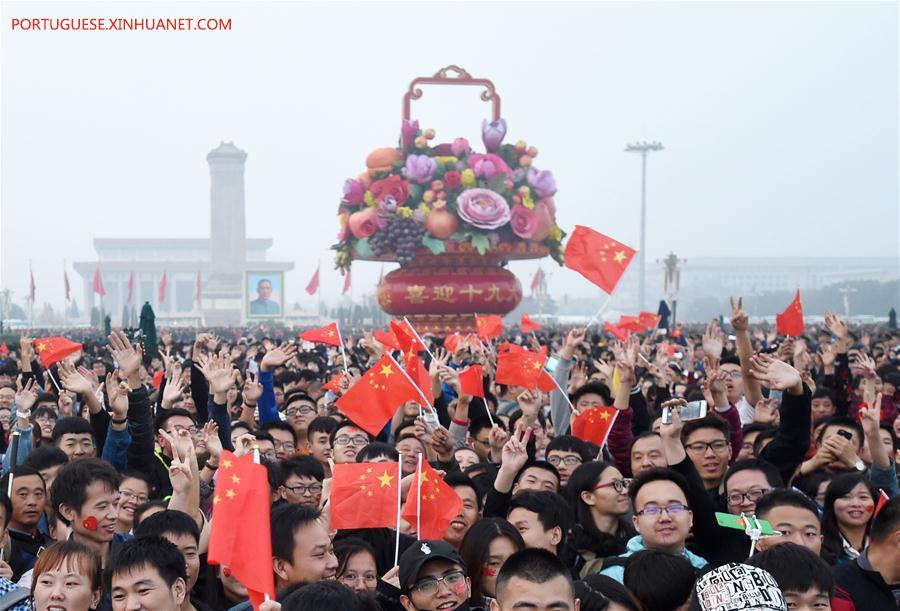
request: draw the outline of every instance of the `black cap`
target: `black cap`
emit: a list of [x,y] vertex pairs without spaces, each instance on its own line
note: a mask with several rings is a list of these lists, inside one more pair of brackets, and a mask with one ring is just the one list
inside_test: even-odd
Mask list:
[[437,559],[443,559],[459,565],[465,570],[465,564],[455,549],[449,544],[441,540],[418,540],[404,551],[399,560],[399,581],[401,591],[408,592],[410,587],[416,579],[420,570],[425,563]]

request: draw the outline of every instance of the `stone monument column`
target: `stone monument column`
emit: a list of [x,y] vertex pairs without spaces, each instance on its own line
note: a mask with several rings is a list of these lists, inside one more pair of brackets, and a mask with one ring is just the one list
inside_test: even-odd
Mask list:
[[229,142],[223,142],[207,155],[211,177],[210,200],[211,207],[210,252],[211,257],[209,280],[203,296],[203,315],[205,324],[217,326],[241,325],[244,315],[243,277],[246,261],[244,166],[247,154]]

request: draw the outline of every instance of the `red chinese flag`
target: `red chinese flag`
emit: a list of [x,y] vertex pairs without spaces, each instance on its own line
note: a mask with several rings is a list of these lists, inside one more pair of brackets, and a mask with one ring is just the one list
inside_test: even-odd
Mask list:
[[397,339],[399,345],[405,356],[414,355],[425,350],[424,344],[420,341],[416,332],[406,320],[400,320],[392,319],[390,323],[390,327]]
[[329,499],[331,510],[331,528],[335,530],[363,528],[395,528],[397,523],[399,476],[399,462],[383,462],[381,463],[360,463],[338,464],[334,466],[332,474],[332,487]]
[[532,281],[530,287],[531,294],[534,294],[540,285],[541,281],[543,277],[543,273],[541,269],[538,269],[533,276]]
[[386,348],[394,350],[400,350],[401,348],[400,344],[396,335],[392,330],[383,330],[379,329],[374,331],[373,335],[374,339],[384,345]]
[[102,297],[106,295],[106,292],[103,284],[102,277],[99,266],[97,266],[93,279],[93,292],[98,295]]
[[73,342],[64,337],[58,336],[38,338],[34,340],[34,346],[38,351],[38,355],[43,365],[48,367],[57,362],[78,351],[83,349],[83,344]]
[[158,293],[158,302],[163,303],[166,297],[167,281],[167,272],[164,271],[163,275],[160,282]]
[[319,270],[318,266],[315,272],[305,289],[308,294],[311,295],[315,294],[319,288]]
[[477,336],[482,339],[489,340],[499,337],[502,333],[502,318],[498,315],[490,315],[480,316],[476,315],[475,318]]
[[460,385],[460,389],[462,393],[471,396],[484,398],[483,369],[482,365],[474,364],[459,373]]
[[444,339],[443,345],[445,349],[452,353],[455,352],[459,344],[461,337],[459,333],[455,333],[451,334],[447,334]]
[[804,325],[802,307],[800,299],[800,292],[798,289],[794,299],[784,312],[776,314],[777,329],[779,333],[792,336],[798,336],[802,334],[804,330]]
[[580,439],[590,442],[602,447],[605,443],[617,415],[617,411],[615,407],[610,406],[608,407],[595,407],[589,409],[577,416],[572,422],[572,434]]
[[8,356],[9,352],[9,349],[5,341],[0,344],[0,356],[4,357]]
[[521,329],[523,333],[527,333],[541,329],[541,325],[531,319],[527,313],[521,316]]
[[542,391],[548,393],[558,389],[553,379],[551,374],[544,369],[541,374],[538,380],[538,389]]
[[643,311],[639,313],[638,318],[639,322],[648,330],[655,329],[658,325],[662,317],[652,312]]
[[[421,463],[421,473],[418,468],[402,512],[402,517],[414,527],[419,524],[421,530],[417,534],[418,539],[442,539],[452,519],[458,515],[463,505],[462,500],[452,487],[445,483],[439,474],[426,461]],[[421,477],[421,495],[419,498],[419,477]]]
[[605,235],[583,226],[577,225],[567,243],[565,251],[565,265],[581,274],[587,279],[609,294],[613,293],[618,283],[637,251]]
[[883,490],[881,490],[877,503],[874,510],[873,519],[878,516],[879,512],[881,511],[885,504],[891,500],[887,493]]
[[334,376],[324,384],[322,386],[322,390],[331,390],[337,393],[342,391],[341,383],[344,376],[344,372],[340,372]]
[[239,458],[229,451],[222,451],[213,504],[213,513],[208,551],[208,563],[226,566],[238,581],[246,587],[255,609],[264,601],[265,595],[275,598],[272,556],[270,514],[270,496],[267,472],[265,467],[254,462],[252,453]]
[[377,363],[362,376],[336,403],[339,409],[361,428],[371,434],[378,435],[387,421],[391,419],[399,406],[408,401],[422,402],[419,390],[398,364],[389,354],[384,354]]
[[645,331],[645,325],[640,322],[639,317],[622,315],[618,323],[618,327],[632,332],[639,333]]
[[497,353],[510,352],[520,352],[526,350],[522,346],[509,342],[503,342],[497,346]]
[[[405,360],[406,372],[428,400],[430,405],[434,406],[434,398],[431,385],[431,379],[429,373],[422,360],[418,355],[406,355]],[[419,401],[421,404],[421,397]]]
[[337,347],[341,346],[339,331],[336,323],[332,323],[320,329],[310,329],[299,334],[299,338],[306,341],[317,343],[321,343]]
[[608,322],[604,323],[604,331],[608,332],[621,341],[626,341],[629,335],[629,331],[623,328],[618,325]]
[[537,387],[547,357],[543,355],[526,350],[518,350],[498,354],[495,382],[499,384],[521,386],[527,389],[532,389]]
[[344,283],[342,291],[342,295],[346,295],[350,291],[351,287],[351,273],[352,272],[348,271],[345,277]]
[[131,303],[132,299],[134,284],[134,274],[132,270],[129,277],[128,286],[127,303]]

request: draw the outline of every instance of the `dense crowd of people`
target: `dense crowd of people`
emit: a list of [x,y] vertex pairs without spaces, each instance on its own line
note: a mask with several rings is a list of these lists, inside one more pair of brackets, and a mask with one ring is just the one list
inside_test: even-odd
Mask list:
[[[900,332],[883,327],[852,328],[834,313],[796,338],[752,326],[737,299],[727,323],[650,330],[619,340],[589,328],[546,328],[526,335],[514,327],[494,341],[463,335],[423,337],[433,405],[405,402],[378,435],[372,435],[340,411],[337,402],[388,349],[369,332],[347,333],[342,347],[308,343],[291,334],[266,335],[258,329],[161,330],[159,354],[148,354],[134,333],[116,330],[106,338],[83,333],[83,350],[45,368],[31,338],[23,335],[0,362],[0,421],[3,427],[2,540],[0,551],[0,609],[85,611],[92,609],[183,611],[250,609],[247,589],[227,567],[206,562],[223,452],[257,453],[268,474],[273,577],[278,597],[262,603],[263,610],[442,611],[461,609],[585,611],[852,609],[867,611],[900,608],[900,506],[897,470],[900,394]],[[417,539],[416,525],[402,520],[398,528],[332,529],[329,500],[335,465],[399,461],[403,497],[410,493],[420,456],[437,470],[463,503],[440,539]],[[495,383],[498,353],[513,344],[545,355],[557,389],[550,392]],[[612,406],[617,411],[605,442],[573,435],[573,420],[589,409]],[[462,393],[459,373],[472,363],[483,366],[483,398]]]

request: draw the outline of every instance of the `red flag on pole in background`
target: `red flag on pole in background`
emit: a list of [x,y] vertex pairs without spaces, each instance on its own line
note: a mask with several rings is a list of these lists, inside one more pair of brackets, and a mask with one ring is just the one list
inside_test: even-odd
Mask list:
[[64,268],[64,281],[65,299],[67,302],[70,301],[71,295],[70,283],[68,277],[67,272]]
[[337,402],[337,407],[362,429],[373,435],[378,435],[395,413],[398,407],[408,401],[423,402],[420,391],[409,377],[389,354],[384,354],[379,361],[362,376]]
[[546,356],[526,350],[516,350],[498,353],[497,365],[495,379],[496,383],[523,387],[527,389],[537,388],[541,373],[546,362]]
[[529,315],[526,313],[521,315],[521,329],[523,333],[527,333],[541,329],[541,325],[531,319]]
[[321,343],[337,347],[341,345],[339,329],[336,323],[331,323],[323,328],[306,330],[299,334],[299,338],[306,341],[317,343]]
[[641,333],[646,330],[645,325],[641,323],[638,316],[631,316],[621,315],[617,326],[630,332]]
[[475,397],[479,397],[484,398],[483,365],[474,364],[459,372],[460,389],[462,393]]
[[103,284],[102,277],[100,269],[98,264],[93,279],[93,292],[98,295],[102,297],[106,295],[106,292]]
[[558,389],[551,373],[544,369],[541,374],[538,380],[538,389],[542,391],[548,393]]
[[331,494],[329,498],[332,530],[364,528],[396,528],[399,497],[397,492],[400,482],[399,462],[366,463],[336,464],[333,469]]
[[637,251],[603,234],[584,226],[577,225],[567,243],[565,251],[565,265],[577,272],[609,294],[613,293],[618,283]]
[[490,340],[500,336],[502,333],[502,317],[498,315],[482,315],[484,316],[475,315],[476,331],[478,337],[486,340]]
[[1,357],[5,358],[9,353],[9,349],[5,341],[0,344],[0,357]]
[[305,291],[310,295],[314,295],[318,291],[319,287],[319,267],[317,267],[315,272],[307,285]]
[[58,336],[49,337],[36,338],[33,344],[43,365],[48,367],[57,362],[78,351],[83,349],[82,343],[75,343],[64,337]]
[[[412,355],[404,355],[406,371],[412,380],[422,392],[425,398],[429,401],[428,406],[434,406],[434,396],[432,391],[430,375],[421,358],[416,354]],[[422,403],[420,398],[419,403]]]
[[343,392],[342,391],[341,383],[345,375],[342,371],[330,378],[321,388],[324,390],[331,390],[337,393]]
[[267,597],[275,599],[275,592],[272,562],[270,506],[267,470],[263,465],[255,463],[253,454],[247,454],[239,458],[227,450],[222,452],[219,466],[217,484],[213,501],[213,515],[208,552],[208,563],[226,566],[236,579],[247,588],[249,597],[256,610]]
[[390,328],[393,332],[404,355],[417,354],[425,350],[425,346],[419,338],[416,332],[406,320],[400,320],[392,319],[390,322]]
[[132,270],[129,276],[128,287],[128,291],[127,302],[130,303],[132,302],[134,282],[134,274]]
[[621,341],[626,341],[629,335],[629,331],[615,324],[609,322],[605,322],[603,327],[604,331],[608,332]]
[[167,273],[168,272],[164,271],[160,282],[158,294],[158,302],[163,303],[166,297],[167,279]]
[[647,330],[651,330],[656,328],[661,320],[661,316],[652,312],[641,311],[638,316],[639,321]]
[[532,280],[530,287],[531,294],[534,294],[540,285],[543,277],[543,271],[539,268],[535,273]]
[[350,291],[351,287],[351,271],[348,271],[345,277],[342,293],[342,295],[346,295]]
[[616,417],[617,411],[615,407],[610,406],[608,407],[595,407],[587,410],[576,416],[572,423],[572,435],[581,439],[593,443],[600,447],[605,443]]
[[795,298],[787,308],[782,313],[776,314],[776,322],[778,332],[786,335],[797,336],[802,335],[804,328],[804,324],[802,308],[799,289],[798,288]]
[[[420,539],[442,539],[452,519],[458,515],[463,506],[462,500],[453,488],[446,483],[427,461],[421,461],[421,468],[417,470],[402,512],[402,517],[414,527],[418,522],[420,529],[416,536]],[[418,495],[421,488],[421,496]]]
[[387,349],[398,350],[402,349],[395,332],[391,330],[376,329],[373,333],[374,339],[384,345]]

